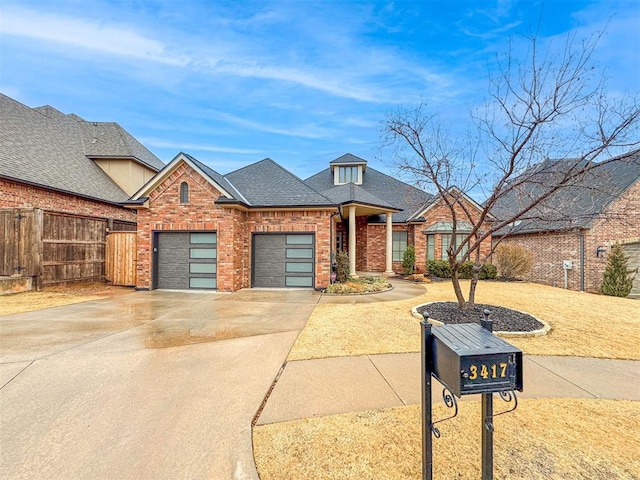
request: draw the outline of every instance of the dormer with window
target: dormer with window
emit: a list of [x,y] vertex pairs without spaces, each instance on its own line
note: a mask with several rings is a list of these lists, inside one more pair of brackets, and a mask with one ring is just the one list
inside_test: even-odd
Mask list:
[[360,158],[350,154],[346,154],[331,162],[330,163],[330,168],[333,175],[333,184],[337,186],[352,183],[362,186],[364,173],[366,169],[366,160]]

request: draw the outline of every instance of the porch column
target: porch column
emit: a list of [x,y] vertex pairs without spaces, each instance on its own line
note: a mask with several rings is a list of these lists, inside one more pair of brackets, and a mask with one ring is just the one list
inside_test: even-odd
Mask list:
[[350,269],[349,274],[350,277],[357,278],[356,269],[356,216],[355,214],[356,210],[356,206],[352,205],[349,208],[349,237],[348,242],[349,260],[350,264],[349,269]]
[[392,212],[387,212],[386,215],[386,261],[385,274],[389,275],[393,274],[392,264],[393,248],[393,237],[392,222],[393,224],[392,216]]

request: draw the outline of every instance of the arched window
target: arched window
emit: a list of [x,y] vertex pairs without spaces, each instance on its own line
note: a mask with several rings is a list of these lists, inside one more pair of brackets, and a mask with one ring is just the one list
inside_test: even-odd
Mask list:
[[182,204],[189,203],[189,187],[188,183],[184,182],[182,182],[180,186],[180,203]]

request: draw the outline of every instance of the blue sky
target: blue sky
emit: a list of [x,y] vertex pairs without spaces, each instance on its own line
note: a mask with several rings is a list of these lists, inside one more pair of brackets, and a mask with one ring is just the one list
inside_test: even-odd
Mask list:
[[380,154],[380,121],[399,106],[411,106],[423,100],[445,113],[452,125],[463,122],[467,111],[486,97],[487,77],[496,54],[506,51],[510,37],[518,44],[525,35],[539,28],[541,41],[556,40],[573,30],[580,38],[607,27],[594,60],[608,75],[611,92],[640,92],[640,2],[619,0],[475,1],[405,1],[385,2],[337,1],[227,1],[163,0],[93,1],[85,0],[19,1],[3,0],[0,10],[0,91],[31,107],[48,104],[66,113],[74,113],[89,121],[117,121],[165,162],[184,150],[223,174],[269,156],[303,179],[328,166],[328,162],[347,152],[366,158],[373,167],[393,175],[392,159]]

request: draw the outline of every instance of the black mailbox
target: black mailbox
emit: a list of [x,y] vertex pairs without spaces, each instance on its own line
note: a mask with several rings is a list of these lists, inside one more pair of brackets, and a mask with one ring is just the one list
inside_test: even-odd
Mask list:
[[517,390],[522,391],[523,383],[522,351],[477,324],[453,324],[432,328],[431,362],[434,376],[457,396],[471,394],[488,393]]

